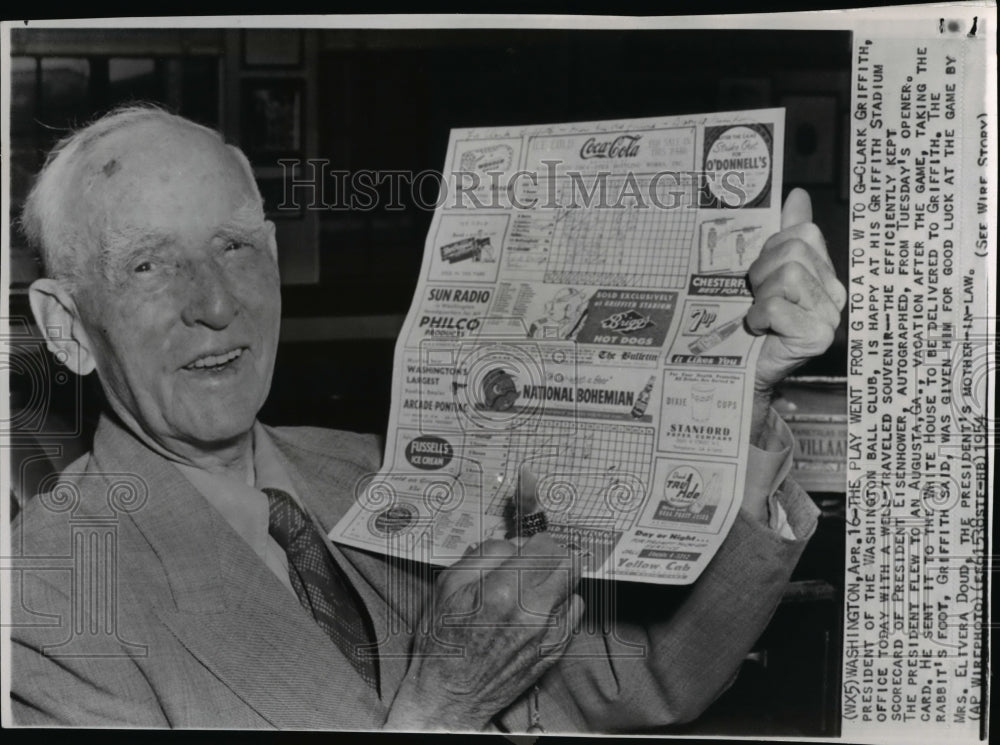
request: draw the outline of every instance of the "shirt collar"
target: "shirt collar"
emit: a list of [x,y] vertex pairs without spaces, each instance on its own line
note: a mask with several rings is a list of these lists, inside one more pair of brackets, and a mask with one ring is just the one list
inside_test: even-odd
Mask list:
[[272,488],[283,490],[293,497],[296,502],[301,503],[283,464],[283,460],[277,448],[264,428],[259,422],[255,422],[253,430],[254,455],[253,460],[255,471],[255,485],[257,489]]
[[259,422],[255,422],[252,431],[253,473],[247,473],[247,481],[241,481],[228,475],[213,473],[184,464],[174,463],[193,486],[258,555],[264,555],[268,539],[269,507],[267,497],[260,489],[267,487],[280,489],[290,494],[295,501],[299,501],[275,445]]

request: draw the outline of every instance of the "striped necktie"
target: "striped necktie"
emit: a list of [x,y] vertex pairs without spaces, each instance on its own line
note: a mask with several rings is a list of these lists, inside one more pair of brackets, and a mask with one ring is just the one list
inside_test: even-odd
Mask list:
[[371,620],[361,599],[331,555],[322,535],[313,522],[287,492],[278,489],[264,488],[269,501],[269,533],[285,551],[288,563],[290,581],[303,607],[311,613],[317,623],[333,641],[367,683],[378,692],[379,687],[377,656],[377,646]]

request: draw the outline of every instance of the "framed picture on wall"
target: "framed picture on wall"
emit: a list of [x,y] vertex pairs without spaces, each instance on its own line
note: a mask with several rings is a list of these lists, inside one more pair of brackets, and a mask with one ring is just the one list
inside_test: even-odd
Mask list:
[[834,180],[834,156],[836,143],[835,134],[837,123],[837,98],[832,95],[789,95],[782,98],[780,104],[786,108],[785,134],[785,181],[795,184],[832,184]]
[[242,81],[241,96],[241,145],[250,160],[257,166],[277,166],[277,159],[302,157],[304,130],[304,83],[301,79],[279,78],[249,78]]
[[303,63],[303,33],[297,30],[268,29],[270,30],[245,30],[242,35],[242,63],[244,68],[270,68],[275,69],[301,67]]

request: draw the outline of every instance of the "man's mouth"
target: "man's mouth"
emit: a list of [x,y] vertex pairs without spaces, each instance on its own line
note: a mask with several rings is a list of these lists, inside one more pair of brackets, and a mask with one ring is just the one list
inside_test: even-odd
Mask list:
[[205,355],[184,366],[184,370],[197,371],[217,371],[222,370],[231,365],[240,358],[246,349],[245,347],[240,347],[223,353]]

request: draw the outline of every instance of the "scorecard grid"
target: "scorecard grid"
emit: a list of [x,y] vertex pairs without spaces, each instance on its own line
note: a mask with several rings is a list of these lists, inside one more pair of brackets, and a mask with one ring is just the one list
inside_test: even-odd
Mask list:
[[[487,465],[487,474],[502,475],[502,479],[486,477],[487,491],[483,496],[486,514],[504,516],[514,496],[518,469],[522,462],[533,462],[539,481],[539,501],[552,524],[584,525],[621,530],[630,530],[640,510],[644,491],[648,487],[654,440],[653,428],[610,424],[568,423],[550,422],[528,433],[514,431],[508,436],[492,436],[490,449],[497,459]],[[609,499],[610,490],[617,485],[628,485],[615,494],[635,494],[632,499],[613,508]]]
[[[659,206],[647,197],[641,206],[630,205],[613,207],[606,204],[584,208],[576,205],[579,190],[564,180],[560,187],[558,204],[563,205],[554,215],[544,279],[544,283],[596,285],[615,287],[644,287],[662,289],[680,289],[685,286],[696,229],[697,211],[691,205],[682,203],[673,208],[667,207],[680,191],[657,196]],[[608,182],[606,192],[608,199],[616,200],[623,183]],[[670,188],[659,184],[657,188]]]

